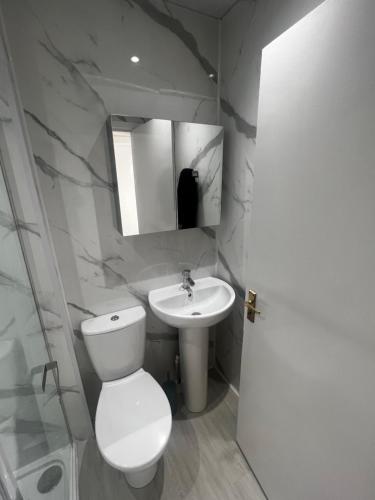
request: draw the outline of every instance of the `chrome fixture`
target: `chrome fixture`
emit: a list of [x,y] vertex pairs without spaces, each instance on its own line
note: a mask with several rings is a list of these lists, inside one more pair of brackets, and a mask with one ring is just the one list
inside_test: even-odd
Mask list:
[[181,285],[181,289],[187,291],[189,299],[190,297],[191,299],[193,293],[192,288],[195,284],[194,280],[191,277],[191,270],[187,269],[185,269],[182,273],[183,280]]

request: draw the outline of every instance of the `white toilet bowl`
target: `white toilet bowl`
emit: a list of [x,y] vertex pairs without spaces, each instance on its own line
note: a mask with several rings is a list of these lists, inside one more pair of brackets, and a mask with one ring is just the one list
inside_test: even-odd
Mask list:
[[158,461],[162,455],[169,439],[172,425],[171,409],[165,393],[153,377],[142,369],[145,344],[145,310],[140,306],[83,321],[81,327],[85,343],[97,374],[103,382],[96,413],[95,426],[98,447],[105,461],[124,473],[129,484],[136,488],[140,488],[151,482],[156,473]]
[[152,376],[140,368],[137,372],[123,379],[103,383],[98,405],[95,424],[97,443],[102,456],[111,466],[124,472],[128,483],[135,488],[143,487],[153,479],[156,473],[158,461],[165,450],[171,431],[172,421],[169,403],[162,389]]

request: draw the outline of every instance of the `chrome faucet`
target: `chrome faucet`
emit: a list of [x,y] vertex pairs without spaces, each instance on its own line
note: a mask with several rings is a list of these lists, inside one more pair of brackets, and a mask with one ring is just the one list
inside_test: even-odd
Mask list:
[[181,285],[181,289],[186,290],[188,293],[188,297],[192,297],[192,288],[195,284],[194,280],[191,277],[191,270],[187,269],[185,269],[182,273],[183,280]]

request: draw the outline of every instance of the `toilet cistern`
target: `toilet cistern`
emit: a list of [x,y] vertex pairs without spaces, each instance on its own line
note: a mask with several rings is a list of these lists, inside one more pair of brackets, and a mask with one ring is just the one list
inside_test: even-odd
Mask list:
[[95,419],[96,438],[99,450],[105,461],[114,468],[124,473],[129,484],[135,488],[142,488],[153,480],[157,470],[158,463],[167,445],[171,431],[172,423],[171,409],[165,393],[153,377],[142,368],[144,359],[146,332],[146,315],[143,307],[138,306],[88,319],[82,322],[81,327],[85,344],[96,372],[102,383]]

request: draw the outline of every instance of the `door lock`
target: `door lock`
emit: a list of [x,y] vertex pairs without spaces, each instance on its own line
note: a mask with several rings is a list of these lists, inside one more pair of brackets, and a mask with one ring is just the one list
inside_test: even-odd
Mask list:
[[261,314],[261,311],[256,308],[256,305],[257,293],[251,290],[249,290],[248,295],[248,299],[245,303],[245,307],[247,308],[247,319],[253,323],[255,322],[255,315],[257,314]]

